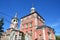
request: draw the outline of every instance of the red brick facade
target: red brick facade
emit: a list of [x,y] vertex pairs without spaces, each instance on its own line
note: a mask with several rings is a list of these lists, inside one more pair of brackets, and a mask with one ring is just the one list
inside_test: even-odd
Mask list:
[[[34,12],[24,17],[21,18],[21,24],[20,24],[20,29],[22,32],[24,32],[25,35],[26,35],[26,32],[28,34],[28,38],[29,38],[29,36],[31,34],[31,36],[30,36],[31,38],[29,40],[31,39],[31,40],[49,40],[50,39],[50,40],[55,40],[54,30],[51,27],[45,25],[45,27],[43,26],[44,25],[44,19],[37,12]],[[30,27],[30,23],[31,23],[31,27]],[[32,33],[30,33],[30,30]],[[40,29],[38,27],[40,27]],[[26,27],[27,26],[27,28]],[[50,36],[50,35],[52,35]],[[38,29],[37,28],[38,28]],[[51,38],[50,38],[51,37]]]

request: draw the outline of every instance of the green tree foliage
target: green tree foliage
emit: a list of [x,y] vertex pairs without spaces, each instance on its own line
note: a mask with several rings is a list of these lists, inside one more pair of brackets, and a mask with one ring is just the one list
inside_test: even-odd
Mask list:
[[4,24],[3,20],[5,19],[1,18],[0,21],[0,38],[2,34],[3,31],[4,33],[3,28],[2,26],[4,25]]
[[56,36],[56,40],[60,40],[60,36]]
[[21,40],[25,40],[25,36],[23,32],[23,34]]

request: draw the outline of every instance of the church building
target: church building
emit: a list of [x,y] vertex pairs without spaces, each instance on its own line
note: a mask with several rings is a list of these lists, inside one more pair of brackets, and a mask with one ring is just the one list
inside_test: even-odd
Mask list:
[[11,21],[10,28],[7,29],[6,32],[2,33],[4,35],[1,36],[1,40],[24,40],[24,33],[18,29],[18,23],[17,12],[15,16],[16,17],[13,17]]
[[55,40],[55,34],[54,29],[49,26],[48,26],[44,24],[45,20],[40,14],[39,16],[39,13],[34,9],[36,8],[32,7],[30,13],[27,15],[21,18],[20,31],[22,31],[25,35],[25,40]]
[[45,24],[45,19],[36,11],[34,7],[32,7],[29,14],[25,16],[20,18],[21,19],[20,23],[21,21],[20,25],[20,29],[16,28],[18,27],[18,23],[17,12],[15,16],[16,17],[13,17],[11,21],[10,28],[7,29],[6,32],[2,33],[4,35],[1,36],[1,40],[57,40],[55,38],[55,34],[54,29],[49,26],[45,25],[44,22]]

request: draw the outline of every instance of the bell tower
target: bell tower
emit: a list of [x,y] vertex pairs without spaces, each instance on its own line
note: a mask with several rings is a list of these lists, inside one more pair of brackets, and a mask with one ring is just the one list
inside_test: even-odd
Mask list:
[[18,23],[17,12],[14,17],[14,19],[13,17],[11,23],[10,28],[17,29]]

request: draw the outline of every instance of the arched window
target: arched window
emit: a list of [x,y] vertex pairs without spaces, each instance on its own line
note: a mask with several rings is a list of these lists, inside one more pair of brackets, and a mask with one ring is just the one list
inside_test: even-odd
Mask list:
[[48,32],[48,36],[49,40],[52,40],[51,34],[52,33]]

